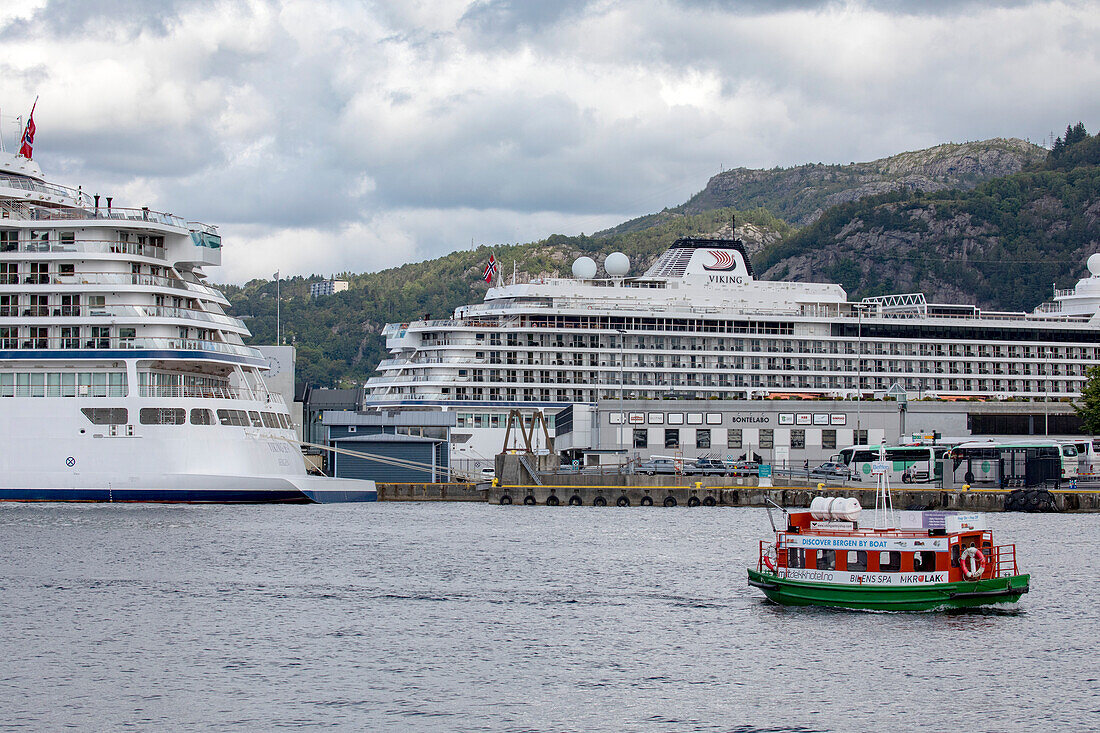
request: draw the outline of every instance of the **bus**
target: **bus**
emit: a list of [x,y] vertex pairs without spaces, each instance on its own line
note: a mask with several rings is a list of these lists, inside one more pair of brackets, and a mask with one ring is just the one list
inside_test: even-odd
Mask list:
[[1095,475],[1100,467],[1095,446],[1091,438],[1084,439],[1075,441],[1073,444],[1077,452],[1078,462],[1078,476],[1091,476]]
[[[939,481],[942,477],[942,466],[939,460],[950,450],[950,446],[942,445],[912,445],[908,446],[885,446],[885,457],[890,466],[890,470],[887,474],[891,482],[912,483],[926,483]],[[856,445],[841,450],[834,460],[848,467],[853,481],[876,481],[871,472],[871,464],[879,459],[881,445]]]
[[[951,449],[950,455],[956,466],[963,462],[967,462],[967,472],[963,479],[969,482],[997,482],[1001,480],[997,473],[1000,466],[1012,456],[1023,456],[1025,460],[1038,459],[1049,459],[1057,465],[1057,476],[1051,475],[1050,480],[1071,481],[1077,479],[1079,472],[1078,451],[1075,443],[1039,440],[1002,443],[991,441],[976,441],[960,443]],[[1019,469],[1012,469],[1017,474]]]

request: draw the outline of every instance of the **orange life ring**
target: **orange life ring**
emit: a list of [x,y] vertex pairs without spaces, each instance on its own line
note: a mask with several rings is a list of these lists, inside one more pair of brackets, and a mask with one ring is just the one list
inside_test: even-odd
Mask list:
[[987,568],[987,560],[984,554],[980,550],[975,547],[970,547],[963,551],[960,556],[960,566],[964,579],[969,580],[978,580],[983,576]]

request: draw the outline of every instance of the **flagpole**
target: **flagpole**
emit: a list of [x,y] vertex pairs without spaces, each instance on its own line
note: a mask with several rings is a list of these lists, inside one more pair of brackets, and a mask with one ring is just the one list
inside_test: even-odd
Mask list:
[[281,279],[280,275],[282,271],[276,272],[277,298],[277,329],[276,346],[281,345],[281,294],[280,289]]

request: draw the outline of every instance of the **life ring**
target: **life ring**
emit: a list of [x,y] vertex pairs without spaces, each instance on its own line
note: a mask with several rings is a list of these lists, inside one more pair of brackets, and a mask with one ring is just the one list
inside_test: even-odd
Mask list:
[[984,554],[977,547],[969,547],[962,552],[960,556],[960,566],[964,579],[969,580],[977,580],[981,578],[987,567],[987,560]]
[[770,555],[766,554],[763,557],[763,563],[773,574],[777,574],[777,568]]

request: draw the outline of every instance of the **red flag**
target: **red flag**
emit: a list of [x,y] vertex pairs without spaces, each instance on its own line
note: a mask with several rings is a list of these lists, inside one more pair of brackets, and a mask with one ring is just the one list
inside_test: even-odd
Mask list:
[[32,159],[32,150],[35,131],[35,125],[33,119],[33,115],[37,101],[37,97],[33,106],[22,138],[22,143],[18,154],[28,159]]
[[498,265],[493,255],[490,255],[489,260],[484,270],[483,277],[487,283],[491,283],[493,276],[497,274],[498,269]]

